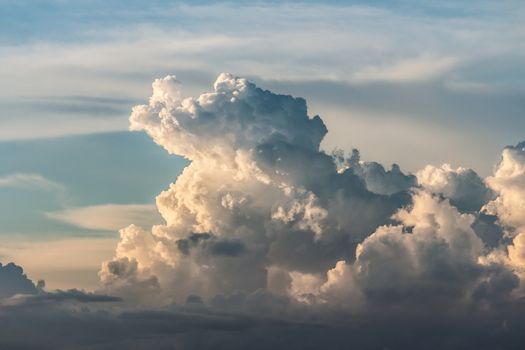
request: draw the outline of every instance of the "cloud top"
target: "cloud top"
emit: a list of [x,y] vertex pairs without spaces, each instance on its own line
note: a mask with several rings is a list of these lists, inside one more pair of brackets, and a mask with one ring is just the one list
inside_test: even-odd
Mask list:
[[216,155],[226,152],[250,149],[267,142],[280,141],[296,146],[312,149],[317,149],[327,130],[320,117],[308,118],[305,99],[282,95],[277,95],[259,88],[245,79],[235,77],[230,74],[222,73],[214,83],[214,91],[201,95],[197,98],[182,98],[180,84],[173,75],[157,80],[152,84],[153,92],[148,105],[136,106],[130,118],[130,130],[145,130],[159,144],[172,153],[184,156],[191,160],[207,157],[210,150],[215,150]]

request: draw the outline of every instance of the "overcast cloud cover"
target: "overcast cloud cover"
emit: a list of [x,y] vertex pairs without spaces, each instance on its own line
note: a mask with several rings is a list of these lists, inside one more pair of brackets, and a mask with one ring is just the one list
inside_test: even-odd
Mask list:
[[525,13],[521,2],[431,2],[418,6],[410,0],[392,3],[342,2],[200,2],[196,3],[47,1],[1,2],[0,65],[10,68],[0,71],[2,108],[0,120],[0,348],[15,349],[349,349],[522,349],[525,343],[525,179],[523,29],[519,21]]

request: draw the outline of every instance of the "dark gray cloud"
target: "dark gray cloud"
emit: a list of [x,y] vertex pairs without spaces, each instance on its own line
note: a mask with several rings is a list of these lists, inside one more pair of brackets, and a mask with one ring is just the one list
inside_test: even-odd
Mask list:
[[[19,304],[14,307],[1,309],[0,346],[11,349],[152,349],[246,349],[316,349],[321,348],[346,349],[350,346],[362,349],[472,349],[521,349],[524,339],[523,331],[525,324],[521,315],[524,310],[524,304],[512,305],[502,303],[497,311],[471,310],[467,312],[456,311],[451,313],[420,310],[416,312],[369,312],[365,314],[351,316],[339,314],[327,318],[313,312],[297,311],[291,315],[269,316],[247,309],[243,312],[223,311],[219,308],[203,305],[181,305],[161,310],[142,310],[117,313],[102,311],[87,305],[80,309],[62,304],[40,306]],[[28,332],[32,332],[30,337],[20,337]]]
[[91,293],[75,289],[68,290],[59,290],[52,292],[47,292],[40,290],[35,294],[23,294],[7,299],[7,304],[30,304],[35,305],[45,303],[77,302],[84,303],[95,303],[118,302],[123,300],[119,297],[116,297],[107,295]]
[[38,290],[33,282],[23,273],[23,268],[13,263],[9,263],[5,265],[0,264],[0,299],[12,296],[16,294],[34,294],[38,292]]

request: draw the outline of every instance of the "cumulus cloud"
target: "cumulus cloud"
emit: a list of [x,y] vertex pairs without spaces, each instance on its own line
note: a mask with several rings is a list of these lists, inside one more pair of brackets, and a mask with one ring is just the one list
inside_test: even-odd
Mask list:
[[454,170],[449,164],[444,164],[439,167],[428,165],[424,168],[416,173],[418,183],[423,187],[433,193],[442,195],[447,198],[460,210],[473,212],[477,211],[493,197],[493,193],[487,186],[484,181],[474,170],[460,167]]
[[171,186],[157,197],[157,207],[167,224],[154,226],[149,230],[132,225],[120,231],[121,237],[114,259],[105,263],[100,273],[104,289],[113,293],[133,293],[133,299],[149,302],[148,293],[155,293],[156,305],[182,302],[190,296],[198,296],[204,303],[238,293],[253,295],[263,291],[286,298],[291,305],[308,305],[314,309],[345,307],[349,313],[388,307],[412,309],[428,302],[437,308],[488,307],[515,298],[521,275],[517,267],[521,262],[520,237],[511,248],[497,213],[489,212],[503,192],[490,178],[485,181],[471,169],[427,166],[415,175],[403,173],[395,163],[389,171],[379,163],[362,161],[356,149],[348,157],[340,150],[329,155],[318,148],[327,130],[319,116],[308,116],[305,100],[262,90],[248,80],[221,73],[211,91],[194,98],[183,96],[180,83],[173,75],[153,82],[153,93],[147,105],[136,106],[130,118],[132,130],[144,130],[167,151],[187,157],[192,162]]
[[[101,265],[99,290],[93,295],[75,291],[11,298],[3,314],[26,309],[33,303],[40,307],[21,315],[43,321],[42,310],[52,310],[57,320],[68,319],[71,333],[62,344],[97,344],[101,348],[151,347],[153,340],[157,347],[203,348],[218,344],[224,348],[298,348],[347,348],[349,338],[358,348],[494,348],[496,343],[512,350],[522,344],[525,255],[522,178],[525,161],[523,145],[506,148],[494,175],[484,180],[471,169],[428,166],[414,175],[405,173],[395,164],[388,170],[378,163],[362,161],[357,150],[347,157],[343,152],[325,153],[319,147],[328,130],[319,116],[309,116],[305,100],[264,90],[245,79],[221,73],[211,91],[195,97],[184,97],[180,82],[173,76],[155,80],[149,103],[134,107],[130,120],[132,130],[144,131],[169,152],[186,157],[191,162],[177,178],[155,201],[164,223],[148,227],[132,224],[121,229],[114,257]],[[79,323],[93,329],[93,340],[82,339]],[[121,301],[100,309],[90,304]],[[22,327],[16,317],[10,328]]]
[[[213,91],[194,98],[183,98],[180,89],[180,84],[173,75],[153,82],[153,92],[148,105],[135,106],[130,118],[132,130],[144,130],[160,145],[168,151],[188,158],[192,162],[171,186],[157,197],[157,206],[167,225],[155,225],[150,232],[133,225],[123,229],[114,262],[105,263],[101,275],[108,288],[136,280],[140,282],[153,276],[159,280],[162,295],[168,300],[184,300],[190,293],[209,299],[217,294],[227,294],[239,291],[250,292],[266,288],[269,268],[281,269],[287,273],[317,273],[325,271],[341,259],[352,261],[355,257],[355,246],[380,225],[390,222],[390,216],[401,206],[411,201],[407,191],[415,182],[415,176],[403,174],[396,165],[389,172],[377,163],[360,163],[356,156],[350,159],[327,155],[318,148],[327,130],[319,116],[308,116],[305,100],[260,89],[247,80],[222,73],[215,82]],[[119,276],[121,269],[112,270],[111,265],[116,263],[132,267],[133,273]]]
[[[424,304],[432,301],[426,307],[456,307],[465,303],[477,295],[478,288],[486,288],[485,283],[499,282],[500,292],[509,294],[517,285],[518,279],[509,272],[507,281],[497,279],[498,274],[506,273],[502,267],[487,266],[479,263],[479,257],[484,255],[484,244],[471,227],[476,217],[469,214],[462,214],[446,200],[442,200],[423,191],[417,191],[413,198],[413,205],[408,209],[401,209],[394,217],[399,224],[380,227],[357,247],[357,259],[351,268],[343,269],[339,266],[328,273],[333,275],[338,270],[343,270],[337,275],[343,277],[350,273],[358,286],[358,291],[365,296],[372,307],[399,307],[404,304]],[[327,281],[329,289],[337,285],[333,278]],[[351,290],[345,298],[352,298]],[[344,278],[338,278],[345,283]]]
[[333,154],[333,156],[338,168],[338,172],[342,172],[349,169],[364,181],[368,190],[377,194],[390,195],[408,190],[417,184],[416,176],[409,174],[404,174],[397,164],[393,164],[390,170],[385,170],[381,164],[376,162],[369,162],[361,161],[359,150],[354,149],[350,157],[345,157],[343,152],[337,149]]
[[36,287],[33,283],[24,273],[22,268],[14,263],[9,263],[3,266],[0,262],[0,299],[12,296],[18,294],[34,294],[38,291]]
[[500,222],[507,227],[517,231],[521,231],[525,230],[525,142],[514,146],[508,146],[503,151],[501,160],[493,175],[487,178],[487,183],[498,195],[496,199],[487,204],[485,210],[490,213],[498,216]]
[[511,267],[520,278],[521,282],[521,290],[525,290],[525,217],[524,213],[525,205],[525,141],[515,146],[509,146],[504,149],[502,155],[500,162],[495,169],[494,174],[487,178],[487,182],[497,195],[495,199],[491,201],[484,206],[483,211],[497,218],[497,222],[503,227],[505,236],[508,240],[508,245],[499,252],[493,254],[498,260],[502,260]]

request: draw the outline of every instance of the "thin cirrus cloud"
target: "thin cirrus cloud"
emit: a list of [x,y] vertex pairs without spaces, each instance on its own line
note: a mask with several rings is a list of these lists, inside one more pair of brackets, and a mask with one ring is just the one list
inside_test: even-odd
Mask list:
[[418,58],[404,60],[389,66],[379,66],[367,67],[362,70],[355,73],[354,76],[355,81],[361,82],[372,81],[380,81],[405,82],[426,80],[438,77],[446,73],[457,66],[461,62],[457,58],[449,57],[439,57],[423,56]]
[[16,173],[0,177],[0,188],[7,188],[32,189],[43,190],[60,191],[64,191],[64,186],[61,184],[54,181],[50,180],[39,174]]
[[65,210],[45,213],[48,218],[70,224],[84,229],[108,231],[116,231],[132,222],[140,226],[149,227],[162,222],[155,205],[139,204],[103,204],[90,206],[64,209]]

